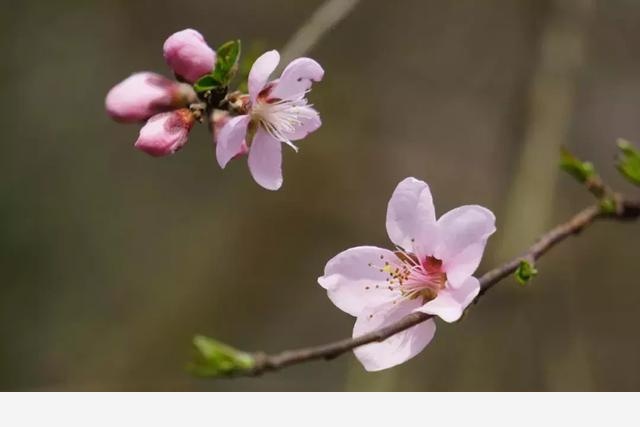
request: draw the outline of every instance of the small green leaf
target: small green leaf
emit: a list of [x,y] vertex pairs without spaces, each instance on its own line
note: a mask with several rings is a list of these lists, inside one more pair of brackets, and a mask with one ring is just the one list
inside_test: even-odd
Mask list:
[[199,335],[194,337],[193,344],[197,352],[194,361],[187,366],[188,370],[195,375],[205,377],[214,377],[229,376],[234,374],[251,370],[255,363],[253,356],[211,338]]
[[515,277],[518,282],[522,285],[526,285],[532,278],[538,274],[538,271],[532,263],[527,260],[521,260],[519,265],[515,272]]
[[623,139],[620,139],[616,142],[620,151],[618,158],[617,168],[623,176],[631,182],[637,185],[640,185],[640,151],[634,147],[631,143]]
[[240,40],[226,42],[218,48],[215,69],[210,73],[200,78],[194,85],[195,92],[202,93],[220,88],[224,88],[225,92],[228,85],[234,76],[237,70],[240,53]]
[[198,80],[194,85],[194,89],[199,93],[214,89],[221,85],[210,75],[205,75]]
[[212,74],[213,79],[218,82],[222,86],[227,86],[234,76],[237,71],[241,50],[241,44],[240,40],[234,40],[225,43],[218,48],[216,54],[216,66]]
[[577,158],[573,154],[563,147],[561,150],[561,154],[560,167],[580,182],[583,183],[596,176],[596,173],[592,163],[588,162],[584,162]]

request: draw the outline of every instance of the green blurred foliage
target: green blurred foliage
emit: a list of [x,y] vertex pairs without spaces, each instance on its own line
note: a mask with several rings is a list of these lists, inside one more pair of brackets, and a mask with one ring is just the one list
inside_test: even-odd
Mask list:
[[620,153],[618,157],[618,161],[617,165],[618,169],[625,178],[636,185],[640,185],[640,152],[629,142],[620,138],[618,141],[618,148],[620,149]]

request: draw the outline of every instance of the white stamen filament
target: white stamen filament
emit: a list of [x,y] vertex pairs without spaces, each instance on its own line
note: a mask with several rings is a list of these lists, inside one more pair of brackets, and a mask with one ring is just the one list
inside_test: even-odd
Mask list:
[[260,99],[253,105],[251,113],[252,117],[275,139],[290,146],[297,152],[299,148],[291,142],[289,136],[295,132],[299,127],[303,125],[305,119],[312,119],[314,116],[314,111],[304,98],[304,92],[302,95],[291,99],[282,99],[275,102],[268,102]]

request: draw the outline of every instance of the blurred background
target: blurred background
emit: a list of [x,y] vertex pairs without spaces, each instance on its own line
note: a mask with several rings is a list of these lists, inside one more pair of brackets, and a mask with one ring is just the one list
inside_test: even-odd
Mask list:
[[190,341],[195,332],[212,336],[244,350],[277,351],[349,337],[354,319],[334,307],[316,281],[328,259],[342,250],[358,244],[390,245],[384,228],[386,204],[397,182],[410,175],[430,183],[439,215],[460,204],[481,204],[496,212],[498,231],[490,240],[480,273],[517,254],[543,231],[593,201],[585,190],[556,168],[560,144],[593,161],[604,179],[621,191],[634,193],[613,168],[616,137],[640,141],[640,2],[633,0],[362,1],[308,53],[325,67],[326,75],[309,96],[323,116],[324,127],[302,142],[299,154],[285,149],[283,189],[273,194],[252,181],[244,161],[235,162],[223,173],[217,165],[211,138],[203,125],[195,129],[186,147],[174,157],[154,159],[133,148],[139,126],[113,123],[104,112],[104,98],[109,88],[136,70],[154,70],[170,76],[161,54],[165,37],[188,26],[200,30],[212,46],[237,37],[248,47],[281,48],[323,2],[314,0],[156,2],[152,1],[3,0],[0,22],[0,77],[2,146],[0,192],[0,388],[6,390],[638,390],[640,386],[640,343],[638,339],[638,224],[602,222],[560,245],[538,263],[540,275],[526,288],[507,278],[457,325],[441,324],[432,345],[408,363],[382,373],[365,373],[350,353],[331,362],[312,362],[258,378],[210,381],[191,378],[183,368],[192,356]]

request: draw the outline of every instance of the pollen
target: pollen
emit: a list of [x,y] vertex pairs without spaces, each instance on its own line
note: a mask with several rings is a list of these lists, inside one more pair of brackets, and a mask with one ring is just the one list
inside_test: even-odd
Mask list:
[[[425,302],[436,298],[440,290],[444,289],[446,285],[447,277],[442,267],[442,261],[432,256],[428,256],[420,259],[416,254],[408,252],[400,248],[397,248],[395,260],[386,261],[380,266],[370,263],[368,265],[387,275],[385,279],[387,289],[391,291],[400,291],[402,297],[409,299],[422,298]],[[384,255],[379,257],[384,260]],[[379,285],[374,285],[377,290]]]

